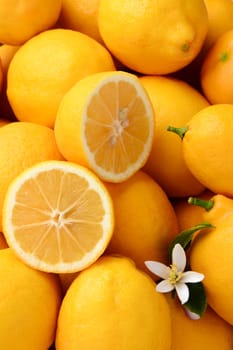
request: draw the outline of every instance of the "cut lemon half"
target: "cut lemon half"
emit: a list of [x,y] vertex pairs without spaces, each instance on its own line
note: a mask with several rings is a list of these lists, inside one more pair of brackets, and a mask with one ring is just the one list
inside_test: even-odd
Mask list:
[[3,231],[8,244],[25,263],[36,269],[48,272],[63,273],[79,271],[85,268],[98,259],[105,249],[112,235],[114,223],[113,206],[109,195],[104,185],[94,173],[82,166],[64,161],[45,161],[32,166],[20,174],[11,184],[5,198],[3,212]]
[[113,182],[122,182],[132,175],[144,165],[149,155],[152,145],[154,129],[154,117],[153,108],[147,94],[136,75],[125,72],[117,71],[112,72],[103,72],[90,75],[77,82],[64,96],[61,102],[57,115],[55,123],[55,135],[58,147],[65,159],[84,165],[90,168],[103,180]]

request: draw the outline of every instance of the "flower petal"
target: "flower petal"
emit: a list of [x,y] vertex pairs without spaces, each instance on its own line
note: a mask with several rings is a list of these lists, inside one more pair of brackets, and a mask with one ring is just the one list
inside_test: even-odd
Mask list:
[[182,304],[183,304],[187,302],[189,298],[189,290],[186,284],[179,282],[177,284],[176,282],[175,288],[178,296]]
[[172,251],[172,264],[176,265],[178,271],[183,272],[185,268],[186,264],[186,256],[185,252],[183,248],[180,244],[175,244],[175,245]]
[[182,283],[196,283],[202,281],[204,279],[204,275],[200,273],[192,271],[187,271],[183,273],[181,278],[180,281]]
[[165,280],[161,281],[161,282],[157,284],[156,288],[156,292],[157,291],[161,293],[166,293],[171,291],[175,288],[174,285],[170,284],[167,280]]
[[185,306],[185,311],[189,318],[193,320],[199,320],[200,318],[200,316],[198,314],[191,311],[187,308]]
[[154,261],[145,261],[145,264],[148,269],[153,273],[158,276],[164,279],[167,279],[169,275],[170,269],[169,267],[162,263]]

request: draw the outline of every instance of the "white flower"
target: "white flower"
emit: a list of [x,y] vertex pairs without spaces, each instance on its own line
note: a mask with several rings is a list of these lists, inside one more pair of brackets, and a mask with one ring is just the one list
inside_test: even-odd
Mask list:
[[204,277],[204,275],[200,273],[192,271],[188,271],[184,272],[186,265],[186,256],[185,252],[183,248],[180,244],[176,244],[172,251],[172,263],[170,267],[165,265],[162,263],[154,261],[145,261],[145,264],[150,271],[156,275],[164,279],[164,280],[157,284],[156,289],[158,292],[165,293],[170,292],[175,289],[180,300],[183,305],[188,301],[189,297],[189,290],[186,283],[196,283],[202,281]]

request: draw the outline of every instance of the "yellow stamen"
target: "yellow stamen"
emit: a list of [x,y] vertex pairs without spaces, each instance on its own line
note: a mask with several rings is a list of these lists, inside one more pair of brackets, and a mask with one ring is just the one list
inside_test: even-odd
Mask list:
[[171,268],[170,271],[168,278],[169,283],[173,285],[174,285],[179,281],[182,276],[182,272],[181,272],[177,270],[177,266],[174,264],[170,265]]

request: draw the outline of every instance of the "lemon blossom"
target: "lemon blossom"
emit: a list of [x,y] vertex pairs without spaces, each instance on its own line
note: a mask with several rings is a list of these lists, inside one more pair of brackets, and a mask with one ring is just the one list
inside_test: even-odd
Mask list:
[[158,292],[165,293],[170,292],[175,289],[180,300],[183,305],[188,301],[189,297],[189,289],[186,283],[196,283],[202,281],[204,277],[204,275],[200,273],[192,271],[184,271],[186,266],[186,256],[185,252],[183,248],[180,244],[175,244],[175,245],[172,251],[172,263],[169,267],[162,263],[154,261],[145,261],[145,264],[150,271],[164,280],[157,284],[156,289]]

